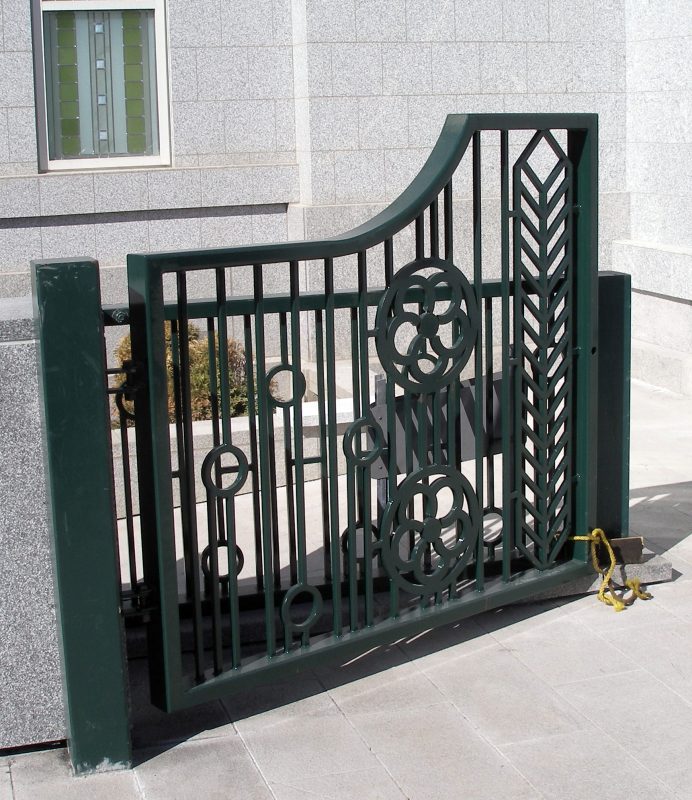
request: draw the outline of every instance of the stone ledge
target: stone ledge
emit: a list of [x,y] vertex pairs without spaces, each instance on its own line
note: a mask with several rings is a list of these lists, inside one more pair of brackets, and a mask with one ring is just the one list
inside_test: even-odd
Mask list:
[[[614,582],[618,585],[624,585],[626,580],[638,578],[644,586],[654,583],[668,582],[673,579],[673,568],[671,562],[660,556],[645,550],[643,563],[636,564],[618,565],[613,576]],[[587,575],[533,596],[526,602],[533,602],[562,597],[597,593],[603,581],[600,576]]]
[[629,240],[615,240],[613,244],[613,269],[630,274],[632,278],[632,289],[650,292],[686,301],[692,301],[692,251],[684,248],[676,248]]
[[28,341],[36,339],[31,297],[12,297],[0,299],[0,342],[11,342]]

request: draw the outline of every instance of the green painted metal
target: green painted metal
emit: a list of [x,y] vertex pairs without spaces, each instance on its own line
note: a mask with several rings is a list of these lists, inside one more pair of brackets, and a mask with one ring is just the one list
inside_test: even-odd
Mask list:
[[608,536],[627,536],[629,532],[629,464],[630,440],[631,279],[629,275],[612,272],[600,272],[598,276],[598,300],[599,318],[598,341],[599,364],[597,469],[598,481],[595,519]]
[[76,774],[97,770],[128,768],[131,764],[126,672],[119,592],[120,578],[116,539],[109,414],[107,396],[98,264],[91,260],[52,260],[32,263],[32,280],[39,344],[42,411],[44,422],[45,461],[49,488],[57,601],[70,757]]
[[[154,702],[171,711],[288,672],[524,597],[589,571],[585,548],[572,546],[567,537],[595,526],[597,352],[596,347],[597,127],[594,115],[451,115],[424,168],[400,198],[369,222],[344,235],[323,241],[129,256],[128,261],[133,357],[145,387],[135,395],[145,582],[155,595],[149,648]],[[185,327],[194,317],[207,320],[210,371],[220,362],[219,383],[214,390],[214,448],[199,465],[193,449]],[[230,440],[224,354],[230,328],[242,328],[247,357],[249,446],[244,449]],[[500,131],[500,280],[487,280],[483,242],[494,221],[484,208],[481,149],[487,133]],[[470,263],[455,262],[453,182],[461,186],[457,168],[468,150],[472,162]],[[302,330],[314,329],[317,422],[321,437],[318,456],[306,455],[302,416],[306,394]],[[310,466],[318,465],[322,552],[320,575],[309,566],[304,480]],[[242,590],[243,554],[220,583],[218,552],[225,545],[233,554],[249,525],[254,532],[253,593]],[[206,494],[209,576],[200,584],[195,508],[194,474],[201,468]],[[173,342],[178,424],[168,427],[165,339],[166,328],[180,330]],[[188,300],[187,272],[206,269],[216,275],[217,297],[208,301]],[[336,396],[337,350],[350,353],[349,423],[339,428],[343,404]],[[262,609],[264,648],[246,647],[241,629],[247,603]],[[178,586],[172,486],[180,487],[185,584]],[[253,294],[243,299],[227,295],[225,271],[244,267],[252,272]],[[500,374],[501,469],[490,447],[496,374]],[[375,418],[369,382],[373,362],[385,375],[385,409]],[[354,258],[353,289],[335,288],[336,262],[345,256]],[[279,296],[265,295],[264,265],[286,276],[288,291]],[[302,292],[299,277],[302,266],[323,275],[324,291]],[[163,279],[175,275],[176,303],[163,302]],[[241,489],[252,497],[252,514],[237,515]],[[513,135],[526,134],[514,163],[509,162]],[[399,235],[410,226],[410,256],[403,258]],[[185,455],[175,473],[171,467],[171,443]],[[273,395],[273,381],[286,375],[286,395]],[[188,595],[189,622],[178,605],[181,587]],[[500,532],[487,532],[484,519],[501,519]],[[220,465],[221,450],[237,462],[224,472]],[[378,463],[385,464],[376,493],[372,484]],[[277,464],[285,468],[286,484],[277,487]],[[278,360],[270,361],[271,340],[278,344]],[[234,476],[222,490],[222,474]],[[475,461],[464,473],[461,460]]]

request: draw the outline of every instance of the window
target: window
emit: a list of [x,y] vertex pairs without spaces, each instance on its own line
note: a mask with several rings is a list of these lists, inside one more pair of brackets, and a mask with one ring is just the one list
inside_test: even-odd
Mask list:
[[45,102],[43,118],[39,126],[42,169],[46,170],[157,165],[169,163],[167,91],[163,0],[44,0],[40,4],[42,39],[42,73]]

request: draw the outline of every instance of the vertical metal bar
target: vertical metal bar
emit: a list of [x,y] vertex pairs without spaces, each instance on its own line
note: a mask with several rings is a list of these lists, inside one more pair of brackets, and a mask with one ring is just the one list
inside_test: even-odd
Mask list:
[[180,339],[177,319],[170,322],[170,345],[172,378],[175,436],[177,463],[177,477],[180,496],[180,511],[183,546],[184,578],[187,598],[192,599],[194,592],[192,581],[193,570],[192,561],[192,545],[190,541],[190,518],[191,512],[190,499],[188,495],[188,485],[185,479],[187,472],[184,442],[185,436],[183,424],[183,404],[181,398]]
[[332,258],[325,258],[324,265],[325,305],[327,396],[327,407],[328,427],[327,431],[329,474],[330,520],[332,570],[332,578],[335,588],[338,584],[338,591],[333,592],[334,636],[341,636],[342,629],[340,543],[339,518],[337,444],[337,419],[335,389],[336,384],[335,365],[335,308],[333,262]]
[[[318,309],[315,313],[315,341],[317,384],[319,432],[320,486],[323,539],[323,564],[325,581],[332,581],[331,556],[331,542],[329,532],[329,489],[327,459],[327,428],[325,407],[324,348],[324,330],[322,310]],[[337,592],[337,585],[332,583],[332,593]]]
[[[298,581],[305,585],[308,581],[305,507],[305,485],[303,431],[303,398],[299,388],[303,385],[303,377],[301,363],[300,298],[298,262],[293,260],[290,265],[291,327],[291,351],[294,394],[293,398],[294,420],[294,443],[296,498],[296,525],[298,560]],[[309,644],[309,631],[303,635],[303,645]]]
[[509,240],[510,217],[509,202],[509,178],[508,131],[502,130],[500,137],[501,207],[501,323],[502,353],[501,414],[502,451],[502,577],[505,582],[510,581],[511,563],[511,551],[514,540],[513,536],[514,524],[511,495],[513,482],[512,474],[513,460],[510,450],[513,444],[516,449],[519,445],[516,440],[512,443],[511,385],[512,377],[510,342],[510,293]]
[[[214,447],[218,446],[221,442],[219,411],[219,392],[217,376],[218,368],[215,345],[215,331],[214,318],[207,318],[207,333],[210,391],[210,408],[212,427],[212,442]],[[219,496],[216,500],[216,512],[218,527],[219,541],[225,541],[224,511],[223,498]],[[219,459],[215,466],[215,481],[217,485],[221,485],[222,477],[221,463]]]
[[250,456],[249,470],[252,476],[253,525],[254,531],[256,587],[258,592],[262,590],[264,583],[263,554],[263,528],[261,514],[260,473],[258,451],[258,440],[255,384],[252,333],[252,323],[250,315],[245,315],[243,319],[245,352],[246,378],[246,384],[248,392],[248,417]]
[[[285,489],[287,508],[290,583],[295,584],[298,579],[296,531],[296,505],[294,499],[293,459],[291,412],[289,404],[284,404],[282,408],[285,480]],[[285,313],[279,313],[280,353],[282,365],[289,365],[290,361],[288,353],[287,317]],[[298,384],[293,366],[290,370],[292,379],[292,400],[295,409],[295,398],[293,394]],[[277,563],[279,558],[278,541],[278,517],[276,521],[275,556]]]
[[[448,387],[446,401],[447,423],[447,465],[456,466],[459,470],[461,465],[457,463],[457,427],[459,418],[460,406],[459,381],[454,379]],[[444,251],[446,260],[453,262],[454,258],[453,245],[454,241],[453,228],[453,198],[452,179],[444,186]],[[457,341],[460,331],[458,322],[452,322],[452,340]],[[458,596],[458,589],[453,582],[449,587],[449,598],[451,599]]]
[[188,544],[190,548],[191,575],[190,580],[192,591],[194,651],[196,678],[199,682],[204,681],[204,652],[200,581],[199,547],[196,514],[196,496],[194,462],[194,449],[191,408],[190,364],[186,276],[183,271],[176,273],[177,291],[177,311],[180,334],[180,393],[183,432],[183,442],[185,461],[185,473],[181,478],[186,488],[186,496],[189,508],[188,529]]
[[[358,582],[356,530],[358,521],[362,523],[363,501],[357,476],[359,468],[355,463],[351,463],[347,461],[346,467],[347,489],[347,550],[348,562],[350,630],[355,631],[359,628],[358,609]],[[361,416],[358,359],[358,339],[357,308],[350,308],[350,325],[352,388],[352,398],[353,420],[358,420]],[[356,456],[359,452],[360,447],[356,445],[353,449]]]
[[[484,441],[487,497],[486,507],[493,509],[495,505],[495,474],[494,457],[490,450],[491,438],[494,426],[493,399],[493,369],[492,298],[485,298],[485,395],[485,413],[484,426],[485,430]],[[489,550],[489,556],[494,560],[495,549],[493,545]]]
[[[576,333],[574,344],[579,355],[576,360],[576,386],[574,406],[575,422],[572,432],[576,454],[575,461],[575,481],[573,530],[578,533],[590,530],[597,525],[596,512],[596,442],[597,428],[594,417],[596,402],[598,361],[594,352],[598,322],[597,293],[598,253],[598,119],[594,114],[588,130],[568,130],[568,156],[573,166],[574,184],[574,197],[579,212],[573,215],[573,242],[575,291],[573,297]],[[586,545],[581,542],[575,549],[576,558],[587,558]]]
[[[481,139],[480,132],[474,132],[473,137],[472,164],[473,194],[473,241],[474,287],[478,310],[482,309],[482,235],[481,186]],[[475,483],[480,508],[484,508],[483,473],[483,457],[484,453],[483,430],[483,335],[481,318],[479,322],[475,347],[475,391],[474,414],[475,462]],[[476,557],[476,591],[482,591],[484,587],[484,563],[485,551],[483,537],[483,528],[481,522]]]
[[422,213],[416,217],[415,224],[415,245],[416,259],[418,260],[424,258],[425,251],[424,232],[424,214]]
[[390,285],[393,278],[393,242],[392,238],[389,238],[384,241],[384,274],[386,287]]
[[453,261],[454,257],[453,250],[453,202],[452,179],[450,179],[444,188],[444,256],[446,260]]
[[[363,251],[358,253],[358,295],[359,299],[358,326],[361,403],[361,413],[365,414],[370,405],[369,368],[368,308],[367,299],[367,253]],[[362,494],[363,506],[361,517],[364,541],[363,548],[364,565],[363,576],[365,587],[365,599],[364,603],[365,625],[370,627],[373,623],[374,611],[372,561],[372,516],[371,493],[371,470],[369,464],[360,469],[360,494]]]
[[512,398],[512,428],[513,440],[512,444],[511,489],[512,518],[513,522],[511,529],[512,541],[514,546],[525,543],[523,508],[524,489],[521,483],[522,467],[522,449],[526,441],[526,435],[523,431],[522,422],[524,412],[522,403],[524,358],[522,350],[524,345],[524,336],[522,328],[523,312],[521,266],[521,173],[516,163],[513,168],[512,187],[512,212],[513,226],[512,247],[513,251],[512,263],[513,319],[514,336],[512,345],[513,359],[511,376]]
[[169,394],[165,332],[163,278],[160,268],[150,264],[146,256],[130,255],[127,262],[133,362],[140,381],[135,397],[136,436],[144,588],[150,596],[149,605],[150,622],[147,631],[151,701],[164,710],[172,710],[180,706],[182,698],[182,661],[178,604],[178,585],[173,502],[173,477],[171,461],[171,435],[169,419]]
[[431,257],[435,258],[439,258],[439,202],[437,198],[431,202],[429,209],[430,219],[430,247]]
[[[398,482],[397,447],[397,420],[395,387],[393,381],[387,380],[386,388],[387,420],[387,440],[388,462],[387,493],[387,500],[391,499],[395,493]],[[393,255],[393,238],[387,238],[384,243],[384,269],[385,285],[390,286],[393,279],[394,270]],[[390,617],[396,617],[399,612],[399,591],[394,582],[390,580],[389,584],[390,590]],[[388,536],[390,532],[381,530],[378,534],[380,538]]]
[[274,482],[270,465],[272,443],[269,418],[272,412],[268,394],[265,353],[264,312],[265,305],[261,264],[254,264],[253,269],[253,284],[255,308],[255,331],[257,378],[257,404],[259,423],[259,463],[261,495],[262,555],[263,556],[265,628],[267,656],[272,657],[276,652],[274,593],[273,579],[274,565],[272,535],[273,530],[272,509],[273,494],[272,489]]
[[[224,445],[233,445],[231,416],[228,323],[226,309],[226,274],[222,267],[216,270],[216,321],[218,332],[218,355],[221,413],[222,441]],[[225,524],[228,572],[229,609],[231,646],[231,666],[236,669],[241,664],[240,622],[236,552],[237,542],[237,531],[234,496],[220,500],[225,514]],[[215,543],[210,550],[215,560],[216,573],[212,573],[212,577],[216,584],[216,592],[218,592],[218,549]],[[221,486],[221,460],[218,458],[217,484]],[[218,634],[221,630],[219,609]]]
[[136,557],[136,549],[132,495],[132,479],[130,465],[129,430],[127,424],[127,418],[124,413],[120,412],[120,421],[119,421],[123,470],[123,483],[125,507],[125,514],[128,549],[128,561],[130,584],[133,595],[137,592],[138,576]]
[[132,762],[128,713],[127,677],[119,593],[120,588],[109,419],[98,262],[88,260],[71,262],[32,262],[34,316],[37,321],[40,395],[44,425],[44,456],[49,495],[58,614],[70,758],[76,773],[92,772],[108,764],[110,769],[129,768]]
[[[218,524],[223,512],[223,502],[221,497],[215,498],[207,488],[207,520],[210,575],[208,579],[212,610],[212,642],[214,675],[223,672],[223,650],[222,641],[218,552],[219,537]],[[215,334],[213,318],[207,318],[207,353],[211,408],[212,414],[212,434],[214,447],[219,444],[218,415],[218,402],[216,373]],[[220,459],[217,459],[215,470],[215,481],[217,486],[221,485],[222,477]]]

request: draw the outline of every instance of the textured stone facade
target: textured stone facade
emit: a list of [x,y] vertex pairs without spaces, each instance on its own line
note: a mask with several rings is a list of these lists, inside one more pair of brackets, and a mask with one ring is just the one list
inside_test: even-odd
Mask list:
[[61,739],[65,734],[50,541],[47,523],[48,515],[43,464],[36,353],[30,303],[0,300],[0,478],[0,703],[0,749],[30,743]]

